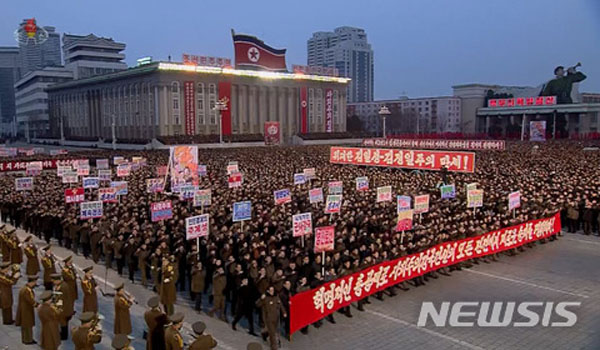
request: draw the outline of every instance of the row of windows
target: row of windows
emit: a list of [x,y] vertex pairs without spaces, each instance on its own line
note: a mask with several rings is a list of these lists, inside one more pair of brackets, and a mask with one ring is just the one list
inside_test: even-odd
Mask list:
[[[197,120],[200,125],[205,125],[205,90],[204,83],[197,83],[195,87],[196,101],[195,111]],[[171,82],[172,104],[173,114],[174,120],[174,124],[181,125],[181,96],[182,92],[178,81]],[[209,121],[211,125],[215,125],[217,120],[214,108],[217,99],[216,92],[216,84],[212,83],[208,84],[209,116]],[[168,125],[169,121],[165,119],[165,124]]]

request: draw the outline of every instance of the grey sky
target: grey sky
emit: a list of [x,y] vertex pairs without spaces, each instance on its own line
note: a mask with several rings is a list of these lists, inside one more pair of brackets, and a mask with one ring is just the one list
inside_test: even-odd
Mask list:
[[579,61],[584,65],[581,69],[589,78],[580,85],[580,91],[600,92],[600,0],[518,0],[492,1],[473,0],[357,1],[353,0],[257,1],[225,1],[185,0],[170,1],[106,0],[99,1],[81,0],[2,0],[0,15],[0,45],[14,45],[13,32],[23,18],[35,17],[40,25],[53,25],[62,33],[103,35],[127,43],[127,61],[131,66],[138,57],[150,55],[157,59],[166,59],[168,55],[180,61],[182,52],[212,56],[234,57],[230,29],[257,36],[274,47],[288,49],[287,59],[288,67],[292,64],[306,64],[306,41],[314,31],[328,30],[345,25],[364,28],[375,51],[375,94],[377,99],[392,98],[405,94],[413,97],[451,94],[451,85],[474,82],[519,85],[538,85],[552,77],[552,70],[557,65],[572,65]]

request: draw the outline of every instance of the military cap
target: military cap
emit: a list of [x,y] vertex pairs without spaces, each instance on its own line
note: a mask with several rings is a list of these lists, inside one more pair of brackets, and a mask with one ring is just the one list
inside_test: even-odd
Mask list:
[[52,292],[50,291],[43,291],[40,296],[40,300],[43,302],[48,300],[52,298]]
[[46,246],[42,248],[43,251],[47,251],[52,247],[49,245]]
[[10,262],[1,262],[0,264],[0,268],[4,269],[9,267],[10,266]]
[[155,296],[148,299],[147,306],[151,308],[155,308],[159,306],[159,297],[157,296]]
[[88,272],[92,270],[93,269],[93,265],[91,265],[87,267],[82,270],[87,273]]
[[30,235],[22,242],[29,242],[32,238],[32,236]]
[[12,229],[7,232],[9,235],[15,233],[16,232],[16,228],[14,228]]
[[200,321],[196,322],[192,325],[192,327],[193,330],[196,334],[200,335],[204,332],[206,328],[206,324]]
[[62,274],[54,273],[56,274],[51,274],[51,276],[50,276],[52,280],[60,280],[62,276],[60,275]]
[[174,324],[180,323],[183,321],[184,317],[183,313],[178,312],[169,317],[170,322],[171,322]]
[[124,288],[124,283],[120,283],[119,285],[115,286],[115,288],[114,289],[118,291]]
[[38,280],[38,276],[36,275],[28,275],[27,278],[28,282],[33,282]]
[[63,259],[63,263],[64,262],[66,263],[71,261],[72,259],[72,255],[69,255],[69,256]]
[[130,341],[130,340],[127,335],[122,334],[118,334],[114,336],[114,337],[111,344],[113,348],[119,350],[123,349],[129,345]]
[[256,342],[252,342],[247,344],[247,350],[263,350],[263,348],[261,344]]
[[93,312],[85,312],[81,314],[80,313],[79,319],[82,323],[86,323],[89,322],[93,320],[95,316],[95,313]]
[[3,230],[5,228],[5,224],[1,224],[0,226],[0,230]]

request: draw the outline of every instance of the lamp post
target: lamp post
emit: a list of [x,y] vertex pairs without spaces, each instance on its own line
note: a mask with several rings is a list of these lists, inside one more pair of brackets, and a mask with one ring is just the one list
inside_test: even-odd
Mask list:
[[222,145],[223,141],[222,122],[222,111],[227,110],[227,104],[230,100],[226,97],[222,97],[224,98],[217,100],[213,109],[213,110],[217,111],[219,115],[219,141]]
[[391,113],[386,105],[382,106],[378,113],[382,118],[383,120],[383,137],[385,140],[386,136],[386,117],[391,114]]

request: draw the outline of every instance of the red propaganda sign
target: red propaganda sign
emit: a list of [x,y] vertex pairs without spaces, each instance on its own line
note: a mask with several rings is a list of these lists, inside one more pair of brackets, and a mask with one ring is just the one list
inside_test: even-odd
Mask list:
[[300,99],[301,129],[301,133],[304,134],[308,133],[307,107],[308,100],[307,97],[307,87],[301,87],[300,90]]
[[327,226],[325,227],[317,227],[315,231],[315,239],[314,252],[319,253],[332,250],[334,249],[335,231],[335,226]]
[[84,201],[85,199],[85,192],[84,188],[68,188],[66,189],[65,190],[65,202],[68,203],[79,203]]
[[535,97],[522,97],[514,98],[492,99],[488,99],[488,107],[491,108],[520,107],[523,106],[540,106],[555,105],[557,104],[557,100],[556,96],[539,96]]
[[243,181],[243,177],[242,173],[236,172],[231,174],[230,174],[228,178],[228,188],[232,188],[239,187],[241,186]]
[[189,65],[193,65],[223,67],[232,67],[231,59],[227,58],[206,56],[191,55],[186,53],[182,54],[182,60],[184,64]]
[[355,273],[324,284],[314,289],[296,294],[290,299],[290,334],[324,317],[345,306],[404,281],[414,278],[443,267],[453,265],[459,262],[512,249],[528,243],[549,237],[559,232],[561,228],[560,212],[551,217],[534,220],[510,227],[457,241],[445,242],[418,253],[383,262]]
[[264,134],[265,144],[270,145],[275,145],[280,143],[280,123],[276,121],[268,121],[264,123]]
[[[26,171],[29,161],[6,161],[4,162],[0,162],[0,172]],[[69,160],[63,160],[50,159],[46,160],[42,160],[42,166],[44,170],[49,169],[55,169],[59,165],[72,165],[80,160],[71,159]]]
[[375,166],[412,169],[435,170],[440,170],[443,165],[450,171],[473,173],[475,168],[475,153],[469,152],[454,152],[411,150],[364,148],[341,147],[332,146],[330,150],[330,163],[335,164],[345,164]]
[[333,130],[333,90],[331,89],[326,89],[325,92],[325,119],[326,123],[325,128],[326,126],[325,131],[329,133],[334,131]]
[[461,150],[505,150],[505,140],[446,140],[424,139],[399,139],[389,138],[385,139],[379,138],[374,138],[370,139],[364,139],[361,146],[372,147],[407,148],[422,149],[438,149]]
[[195,135],[195,102],[194,81],[184,81],[184,102],[185,124],[185,129],[186,135]]

